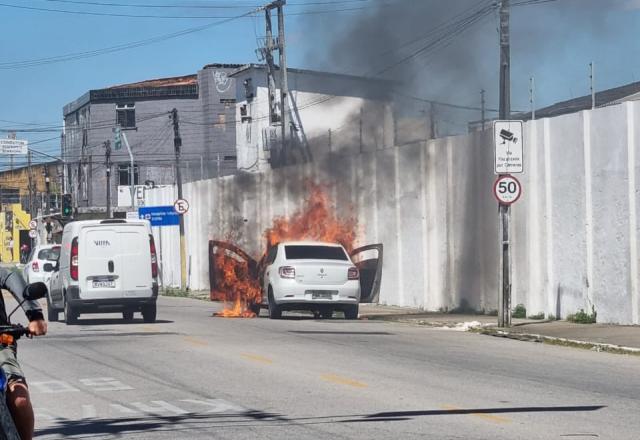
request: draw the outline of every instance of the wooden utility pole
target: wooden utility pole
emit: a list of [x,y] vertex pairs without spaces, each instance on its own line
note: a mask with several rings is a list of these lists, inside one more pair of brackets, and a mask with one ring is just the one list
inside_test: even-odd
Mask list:
[[107,218],[111,218],[111,145],[109,140],[106,140],[104,146],[105,144],[105,155],[106,177],[106,210]]
[[[182,179],[180,166],[181,150],[182,142],[179,130],[179,118],[177,109],[173,107],[171,114],[173,123],[174,139],[175,161],[175,174],[178,193],[178,199],[183,199]],[[187,272],[186,271],[186,247],[185,238],[184,215],[180,213],[179,218],[180,250],[181,285],[181,289],[186,289]]]
[[436,127],[435,112],[435,104],[432,102],[430,102],[429,111],[430,134],[430,139],[436,139],[437,135],[436,131],[437,131]]
[[595,78],[594,63],[592,62],[589,64],[590,68],[590,88],[592,105],[591,108],[594,109],[596,108],[596,104],[595,83]]
[[535,81],[534,77],[530,77],[530,100],[531,116],[531,120],[535,120],[536,119],[535,108]]
[[[511,323],[511,257],[509,224],[510,220],[510,205],[499,204],[500,221],[499,225],[500,251],[500,280],[498,318],[498,327],[510,327]],[[511,111],[510,106],[510,36],[509,32],[510,10],[509,0],[502,0],[500,4],[500,82],[499,115],[500,120],[509,120]]]
[[486,112],[485,108],[486,104],[485,95],[485,91],[483,88],[480,93],[481,93],[481,123],[482,131],[484,131],[486,126]]

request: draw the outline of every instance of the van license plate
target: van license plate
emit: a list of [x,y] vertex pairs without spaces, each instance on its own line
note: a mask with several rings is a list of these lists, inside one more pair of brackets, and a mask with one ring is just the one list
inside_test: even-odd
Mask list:
[[115,282],[115,280],[94,280],[93,283],[93,288],[114,288],[116,287]]

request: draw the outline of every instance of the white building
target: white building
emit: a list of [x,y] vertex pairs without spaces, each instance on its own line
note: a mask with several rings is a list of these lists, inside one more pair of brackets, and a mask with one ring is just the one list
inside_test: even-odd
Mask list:
[[[391,100],[393,82],[346,75],[288,68],[288,83],[290,92],[291,118],[300,137],[307,139],[312,154],[316,157],[329,153],[350,151],[354,153],[379,150],[392,147],[394,143],[394,121]],[[239,169],[254,172],[270,168],[270,150],[280,145],[281,127],[270,126],[267,69],[262,65],[248,65],[229,75],[236,80],[236,122],[237,163]],[[279,89],[275,99],[279,102]]]

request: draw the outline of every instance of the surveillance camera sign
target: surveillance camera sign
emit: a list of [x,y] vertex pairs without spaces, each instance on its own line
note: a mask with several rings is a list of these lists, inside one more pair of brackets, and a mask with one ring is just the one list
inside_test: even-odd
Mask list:
[[494,121],[494,128],[495,159],[494,170],[495,174],[502,174],[523,173],[524,166],[523,155],[523,121]]

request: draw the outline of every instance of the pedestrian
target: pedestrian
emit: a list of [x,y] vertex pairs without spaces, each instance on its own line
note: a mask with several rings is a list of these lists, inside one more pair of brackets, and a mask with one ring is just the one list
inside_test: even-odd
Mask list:
[[27,243],[25,243],[21,245],[20,250],[20,259],[21,263],[25,264],[27,261],[29,253],[30,247]]

